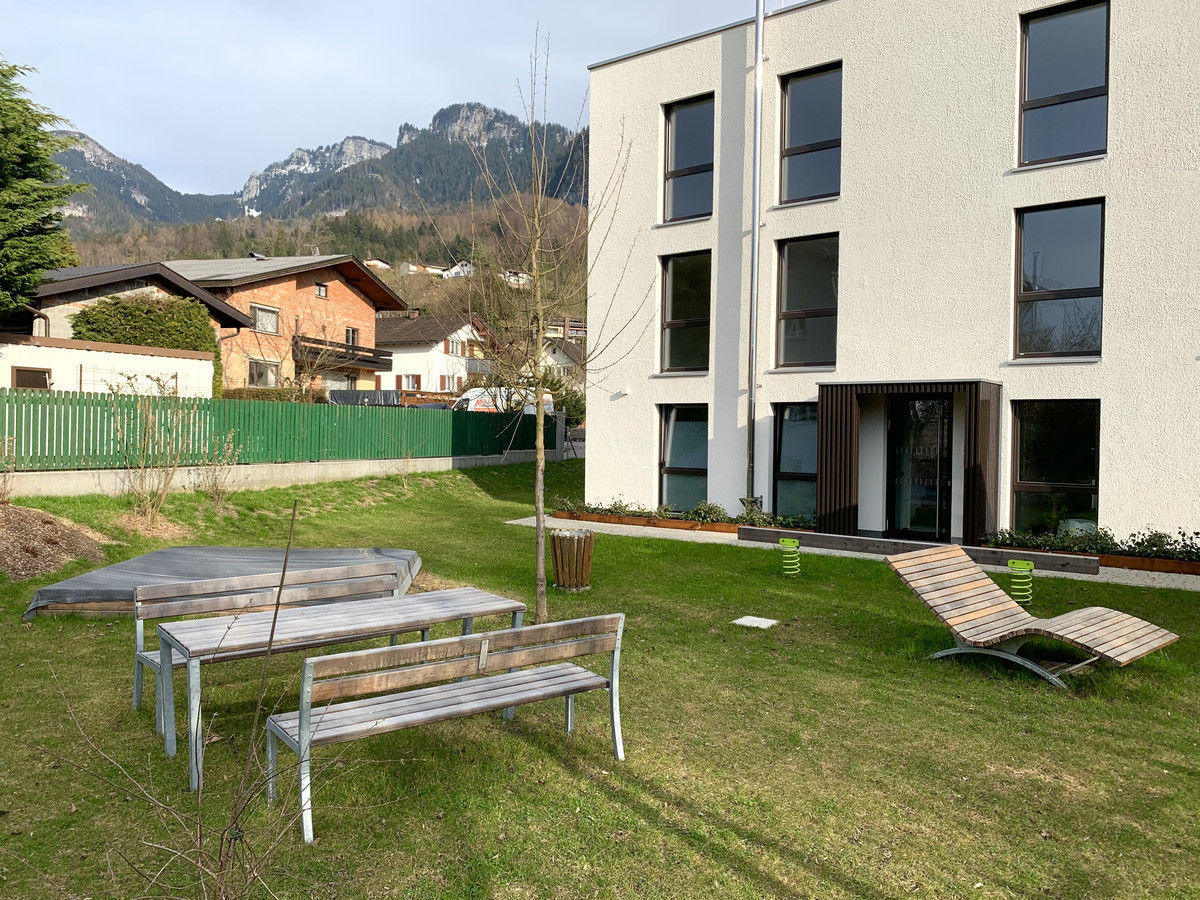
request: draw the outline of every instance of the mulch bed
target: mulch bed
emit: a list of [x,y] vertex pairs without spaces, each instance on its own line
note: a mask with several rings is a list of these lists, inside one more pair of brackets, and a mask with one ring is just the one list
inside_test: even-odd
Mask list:
[[97,563],[106,560],[101,542],[108,542],[102,535],[54,516],[42,510],[2,503],[0,507],[0,568],[11,580],[18,581],[54,572],[77,558],[86,558]]

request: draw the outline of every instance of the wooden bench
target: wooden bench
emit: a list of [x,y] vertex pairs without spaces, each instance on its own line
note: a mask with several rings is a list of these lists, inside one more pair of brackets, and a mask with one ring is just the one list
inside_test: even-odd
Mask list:
[[[1016,603],[956,544],[889,556],[884,561],[949,629],[957,646],[930,655],[931,660],[962,654],[977,654],[998,657],[1031,670],[1057,687],[1067,688],[1060,677],[1102,660],[1121,667],[1179,640],[1176,634],[1131,615],[1103,607],[1080,608],[1049,619],[1036,618]],[[1018,654],[1018,650],[1034,636],[1044,636],[1075,646],[1091,656],[1082,662],[1045,666]]]
[[[143,689],[144,668],[149,667],[156,676],[156,727],[159,734],[163,734],[166,705],[162,684],[159,648],[147,649],[145,642],[145,621],[236,613],[274,607],[280,583],[280,572],[255,575],[141,586],[134,591],[135,631],[135,665],[132,708],[140,708]],[[398,571],[394,562],[386,562],[316,569],[295,569],[287,572],[280,600],[282,608],[288,608],[400,595]],[[203,662],[241,658],[256,655],[254,651],[240,650],[217,655]],[[187,660],[175,651],[172,655],[173,668],[183,667]]]
[[[311,748],[552,698],[566,697],[566,731],[574,731],[574,694],[603,689],[609,691],[613,747],[617,760],[624,759],[618,699],[619,659],[625,615],[617,614],[502,630],[416,644],[336,654],[305,659],[299,711],[269,716],[267,724],[268,803],[275,799],[278,741],[297,752],[303,837],[312,843]],[[612,654],[607,678],[566,660],[597,653]]]

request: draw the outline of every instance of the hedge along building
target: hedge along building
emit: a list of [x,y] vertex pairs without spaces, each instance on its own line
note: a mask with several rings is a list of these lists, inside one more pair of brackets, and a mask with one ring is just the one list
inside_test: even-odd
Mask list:
[[594,207],[589,281],[590,319],[623,323],[589,389],[588,498],[687,507],[707,498],[735,513],[748,492],[777,514],[809,513],[820,531],[975,542],[997,526],[1048,531],[1195,527],[1200,515],[1194,450],[1200,443],[1200,222],[1195,150],[1200,134],[1197,7],[1186,0],[1131,4],[856,0],[796,4],[764,18],[759,219],[752,218],[756,54],[754,21],[746,21],[591,66],[591,180],[596,185],[624,165],[621,203]]
[[250,328],[222,331],[221,345],[225,387],[272,387],[295,383],[319,385],[329,389],[372,389],[376,373],[391,370],[390,354],[376,349],[376,312],[386,310],[402,311],[408,307],[372,270],[351,255],[328,255],[303,257],[253,257],[224,260],[173,260],[164,264],[250,318]]

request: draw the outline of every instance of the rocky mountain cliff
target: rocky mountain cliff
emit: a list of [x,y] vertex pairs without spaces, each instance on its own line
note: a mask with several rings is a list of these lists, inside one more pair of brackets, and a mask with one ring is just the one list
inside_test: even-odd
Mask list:
[[[185,195],[171,189],[142,167],[120,158],[83,133],[68,132],[78,143],[57,156],[72,181],[93,184],[93,192],[79,196],[68,210],[67,224],[74,230],[125,231],[136,222],[194,222],[247,215],[278,217],[343,214],[348,211],[383,206],[407,208],[458,203],[487,198],[476,153],[481,152],[495,173],[515,172],[520,190],[528,189],[529,128],[514,115],[475,102],[439,109],[426,129],[407,123],[400,126],[395,147],[357,135],[313,150],[303,148],[249,176],[239,194]],[[576,203],[584,200],[579,176],[586,158],[586,133],[577,136],[559,124],[540,125],[558,184],[560,174],[568,171],[566,197]]]
[[273,209],[303,192],[304,187],[317,177],[344,169],[362,162],[383,157],[393,149],[386,144],[359,136],[350,136],[338,143],[319,147],[314,150],[299,148],[291,153],[286,160],[270,164],[261,172],[252,172],[239,195],[242,206],[253,209]]

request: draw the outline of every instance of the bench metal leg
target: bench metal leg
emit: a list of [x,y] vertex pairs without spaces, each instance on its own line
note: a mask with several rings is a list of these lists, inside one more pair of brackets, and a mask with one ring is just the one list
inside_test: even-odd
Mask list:
[[421,641],[430,641],[430,629],[426,628],[421,630]]
[[1060,689],[1067,690],[1069,686],[1053,673],[1044,668],[1035,662],[1017,654],[1015,648],[1010,648],[1003,644],[989,648],[961,645],[932,654],[928,659],[938,659],[961,654],[975,654],[996,657],[1024,667],[1038,675]]
[[189,731],[190,789],[196,792],[202,785],[203,749],[203,741],[200,698],[200,660],[196,658],[187,660],[188,718]]
[[273,803],[276,798],[277,754],[277,739],[275,733],[268,727],[267,731],[266,756],[267,769],[266,776],[266,796],[268,804]]
[[301,805],[303,838],[306,843],[312,843],[314,839],[313,829],[310,769],[310,752],[308,747],[302,747],[299,759],[299,786]]
[[160,642],[160,664],[157,682],[158,701],[161,705],[161,710],[165,750],[168,757],[174,757],[176,753],[176,736],[173,679],[173,660],[170,646],[164,642]]
[[574,733],[574,694],[566,696],[565,713],[565,729],[568,734]]
[[140,657],[135,655],[135,669],[133,687],[132,709],[136,709],[140,708],[143,690],[143,673],[144,665]]
[[625,760],[619,706],[618,683],[613,679],[609,690],[610,698],[612,735],[615,758],[619,761]]
[[155,673],[155,704],[156,726],[156,732],[159,736],[164,734],[164,725],[166,713],[165,708],[166,700],[164,696],[163,682],[157,671]]
[[[523,624],[523,611],[518,610],[513,612],[512,617],[512,628],[520,628]],[[503,709],[503,721],[512,721],[515,716],[515,707],[510,706]],[[514,672],[518,669],[512,668],[507,671]]]

